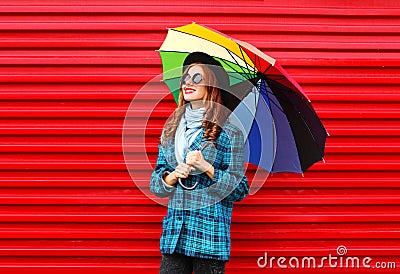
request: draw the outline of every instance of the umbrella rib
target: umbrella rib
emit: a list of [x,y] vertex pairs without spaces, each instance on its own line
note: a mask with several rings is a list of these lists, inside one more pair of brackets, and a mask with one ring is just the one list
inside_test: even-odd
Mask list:
[[[266,72],[272,67],[271,63],[263,72],[263,74],[267,75]],[[261,64],[260,65],[261,67]]]
[[[243,60],[245,63],[248,70],[250,70],[250,69],[247,62],[245,61],[246,59],[244,55],[244,53],[242,47],[239,45],[238,44],[240,52],[243,58]],[[254,77],[256,75],[254,72]],[[255,67],[254,70],[255,72]]]
[[[236,72],[235,68],[230,65],[228,60],[223,59],[221,58],[217,58],[220,60],[225,64],[231,68],[234,72]],[[244,80],[242,79],[241,79],[238,77],[230,75],[230,77],[240,80]],[[244,75],[246,75],[246,73],[243,69],[241,74],[239,71],[239,74]],[[237,62],[236,64],[241,68],[242,68]],[[244,77],[244,78],[248,79],[245,77]],[[229,76],[229,73],[228,74]]]
[[[229,54],[236,63],[238,66],[242,71],[245,76],[246,73],[242,67],[236,60],[232,54],[231,51],[226,48],[225,48]],[[234,71],[235,69],[231,67]],[[247,65],[245,61],[246,66],[247,68]],[[248,67],[247,69],[249,70]]]
[[[258,65],[260,69],[261,67],[261,62],[262,58],[256,54],[255,53],[255,57],[258,62]],[[267,72],[272,65],[270,64],[267,69],[262,72],[262,74],[266,75],[265,73]]]
[[[257,75],[257,71],[256,73],[257,67],[256,65],[257,61],[258,59],[259,61],[259,56],[255,55],[255,62],[253,62],[253,66],[254,64],[253,68],[254,74],[253,72],[253,77],[256,77]],[[246,58],[243,55],[243,47],[239,45],[240,52],[242,53],[243,58]]]
[[[261,100],[265,106],[269,109],[271,117],[273,117],[272,112],[272,110],[268,104],[265,100],[261,95],[261,98],[259,98],[258,102]],[[277,138],[275,130],[275,123],[273,118],[272,121],[274,130],[275,134],[274,132],[272,139],[273,137],[273,144],[276,144],[276,138]],[[244,142],[244,143],[248,142],[249,138],[249,136],[248,134]],[[273,157],[274,160],[276,153],[276,149],[274,148]],[[258,110],[257,106],[254,115],[254,117],[256,117]],[[268,170],[268,172],[273,172],[273,165],[272,163],[271,170]],[[252,127],[255,122],[257,122],[256,119],[253,119]],[[257,105],[257,103],[255,100],[255,105]],[[269,101],[271,101],[270,99]],[[268,98],[269,100],[269,97]]]
[[[286,117],[285,111],[284,113],[284,111],[280,105],[279,105],[275,102],[273,100],[271,101],[268,95],[268,93],[265,93],[265,94],[268,98],[270,102],[276,106],[278,110],[279,109],[283,114],[285,114]],[[274,95],[271,93],[270,93],[270,94]]]
[[[230,75],[230,77],[235,78],[235,79],[243,81],[243,79],[239,77]],[[244,80],[247,81],[247,79]],[[244,75],[243,77],[245,78]],[[228,75],[229,75],[229,74],[228,73]]]
[[[261,58],[257,55],[255,54],[256,61],[258,64],[259,68],[261,68]],[[263,75],[265,72],[264,70]]]
[[[255,118],[258,111],[257,104],[259,103],[260,97],[257,101],[256,95],[254,98],[254,101],[255,111],[253,116],[254,120],[253,118],[252,126],[249,128],[252,128],[254,123],[256,120]],[[249,138],[249,134],[247,134],[247,135],[244,142],[245,143],[247,142]],[[264,102],[264,98],[260,98],[263,100]],[[251,132],[251,129],[250,130]]]
[[[269,87],[269,86],[264,80],[264,83],[271,91],[268,91],[266,87],[265,90],[264,94],[268,97],[270,103],[273,103],[277,108],[278,109],[283,113],[284,113],[286,117],[286,115],[284,111],[281,106],[269,98],[268,93],[275,96],[270,88]],[[260,93],[263,93],[263,92],[260,87]],[[260,84],[261,86],[261,83]]]
[[323,153],[321,153],[321,152],[318,145],[317,146],[317,142],[311,130],[306,122],[300,112],[299,111],[299,115],[301,119],[306,126],[306,127],[314,142],[314,144],[317,148],[318,153],[319,152],[321,160],[323,159]]

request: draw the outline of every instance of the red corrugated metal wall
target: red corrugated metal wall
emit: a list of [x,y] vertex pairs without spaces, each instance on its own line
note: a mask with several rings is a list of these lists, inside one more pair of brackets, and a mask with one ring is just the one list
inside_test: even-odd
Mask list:
[[[330,255],[337,256],[336,248],[341,245],[347,246],[347,256],[372,257],[374,262],[396,262],[400,268],[400,140],[400,57],[400,10],[393,1],[358,1],[286,0],[267,3],[260,1],[213,1],[209,4],[191,1],[142,1],[104,0],[82,1],[21,0],[0,2],[0,147],[0,269],[7,273],[131,273],[136,269],[144,273],[156,273],[160,258],[158,247],[162,218],[166,209],[144,196],[133,184],[125,166],[121,143],[123,121],[130,102],[137,91],[148,81],[161,72],[161,62],[156,51],[166,34],[166,29],[196,21],[253,44],[268,54],[280,60],[285,69],[302,85],[331,135],[327,142],[326,164],[318,163],[303,177],[281,174],[270,177],[260,191],[235,206],[232,229],[232,257],[227,266],[227,273],[271,273],[270,267],[259,269],[257,259],[267,251],[269,256],[313,256],[317,258]],[[157,138],[164,120],[162,115],[148,135],[150,159],[155,160]],[[173,110],[172,96],[164,105],[163,116]],[[334,273],[346,270],[326,267],[315,271]],[[312,269],[296,269],[301,273],[310,273]],[[283,272],[275,263],[273,273]],[[359,269],[346,269],[355,274]]]

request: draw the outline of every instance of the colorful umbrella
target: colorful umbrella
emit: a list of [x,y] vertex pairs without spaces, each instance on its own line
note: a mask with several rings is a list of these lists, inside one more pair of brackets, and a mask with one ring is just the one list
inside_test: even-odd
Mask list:
[[230,85],[229,93],[224,94],[224,104],[233,111],[234,117],[238,117],[236,123],[241,124],[246,137],[245,156],[247,162],[254,164],[270,172],[291,172],[302,173],[317,161],[323,160],[325,144],[327,133],[325,129],[300,86],[293,80],[273,58],[265,54],[250,44],[229,37],[219,32],[192,22],[192,24],[169,29],[167,36],[159,50],[163,66],[163,80],[168,85],[177,103],[182,69],[182,65],[186,57],[192,52],[204,52],[219,61],[229,75]]

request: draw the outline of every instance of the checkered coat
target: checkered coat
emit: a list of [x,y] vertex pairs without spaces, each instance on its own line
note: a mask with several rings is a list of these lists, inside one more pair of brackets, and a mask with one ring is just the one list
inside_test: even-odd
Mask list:
[[[208,145],[201,151],[205,159],[214,166],[214,178],[212,179],[204,173],[192,175],[182,180],[183,184],[189,187],[199,180],[198,186],[193,190],[185,190],[178,184],[171,188],[166,187],[161,176],[164,171],[172,172],[178,164],[175,155],[174,140],[170,140],[170,146],[158,146],[159,152],[157,162],[154,170],[151,176],[150,191],[159,197],[169,197],[168,210],[163,220],[163,227],[160,242],[160,251],[164,254],[171,254],[175,251],[188,256],[224,260],[229,260],[231,243],[230,234],[230,229],[233,203],[244,199],[249,191],[248,180],[244,173],[244,138],[242,132],[234,125],[227,123],[222,127],[222,131],[215,144]],[[189,150],[199,150],[204,142],[209,142],[203,136],[204,128],[196,137]]]

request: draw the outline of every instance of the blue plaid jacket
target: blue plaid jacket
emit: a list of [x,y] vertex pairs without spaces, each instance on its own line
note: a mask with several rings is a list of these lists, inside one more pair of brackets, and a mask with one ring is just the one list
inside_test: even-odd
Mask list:
[[[230,231],[233,203],[244,199],[249,191],[248,180],[244,173],[244,140],[242,132],[234,125],[228,123],[223,126],[216,145],[207,146],[201,151],[205,159],[214,166],[214,178],[212,179],[204,173],[193,175],[181,180],[183,184],[189,187],[199,180],[198,186],[193,190],[185,190],[178,184],[171,188],[166,187],[161,176],[164,171],[172,172],[178,164],[175,156],[174,139],[169,147],[158,145],[159,153],[155,168],[151,176],[150,191],[159,197],[169,197],[168,210],[163,220],[163,228],[160,240],[160,251],[164,254],[172,254],[174,251],[188,256],[229,261],[231,244]],[[203,136],[204,128],[196,137],[188,150],[199,150],[204,142],[208,142]]]

